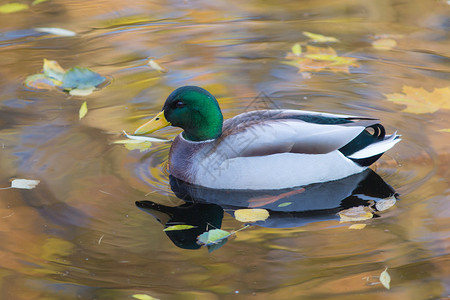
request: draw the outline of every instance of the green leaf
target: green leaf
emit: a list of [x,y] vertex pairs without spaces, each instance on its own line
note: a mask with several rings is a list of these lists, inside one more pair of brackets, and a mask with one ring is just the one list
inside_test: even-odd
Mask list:
[[98,86],[106,80],[106,78],[91,70],[87,68],[77,67],[73,67],[64,74],[62,88],[66,90],[75,89],[86,89]]
[[279,208],[284,207],[291,205],[293,203],[291,202],[285,202],[278,205],[278,207],[281,207]]
[[132,297],[137,299],[140,300],[160,300],[158,299],[153,297],[146,294],[135,294],[133,295],[132,296]]
[[195,228],[198,226],[186,225],[172,225],[174,226],[170,226],[164,229],[163,231],[172,231],[185,230]]
[[228,239],[226,238],[227,239],[223,239],[216,243],[215,244],[207,245],[208,251],[208,253],[210,253],[220,248],[225,244],[227,243]]
[[300,44],[298,43],[294,44],[294,45],[291,50],[294,55],[297,56],[301,56],[302,52],[302,49]]
[[28,9],[30,7],[26,4],[20,3],[9,3],[0,6],[0,13],[4,13],[5,14],[17,12]]
[[208,246],[219,243],[221,241],[228,238],[231,234],[230,232],[219,229],[214,229],[209,231],[205,232],[200,235],[199,235],[197,239],[199,244]]
[[65,70],[61,67],[57,61],[44,59],[43,70],[44,75],[50,78],[52,78],[59,81],[62,81],[65,73]]
[[87,113],[88,112],[87,103],[88,102],[84,101],[80,108],[79,113],[79,119],[81,120]]
[[32,6],[42,3],[47,1],[49,0],[35,0],[32,2]]

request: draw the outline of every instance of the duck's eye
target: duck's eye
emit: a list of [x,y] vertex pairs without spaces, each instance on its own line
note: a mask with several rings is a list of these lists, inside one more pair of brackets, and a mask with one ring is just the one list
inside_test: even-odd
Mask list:
[[181,108],[185,106],[185,102],[184,104],[182,101],[178,101],[175,103],[175,107],[177,108]]

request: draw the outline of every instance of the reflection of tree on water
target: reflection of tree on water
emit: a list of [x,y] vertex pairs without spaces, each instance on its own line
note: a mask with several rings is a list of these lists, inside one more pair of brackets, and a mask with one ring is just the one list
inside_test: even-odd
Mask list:
[[269,211],[269,218],[264,221],[253,222],[255,225],[272,228],[281,228],[298,227],[312,222],[339,219],[338,212],[354,207],[363,206],[371,206],[376,212],[375,203],[382,199],[395,195],[395,191],[378,175],[373,171],[369,169],[364,172],[336,181],[311,185],[300,188],[277,190],[258,191],[254,190],[215,190],[192,185],[171,177],[170,184],[175,195],[187,203],[177,207],[168,207],[149,201],[138,201],[136,205],[156,218],[165,228],[175,225],[191,225],[196,227],[187,230],[165,231],[177,247],[188,249],[198,249],[197,236],[208,230],[221,228],[222,219],[224,210],[234,216],[234,210],[245,208],[263,208]]

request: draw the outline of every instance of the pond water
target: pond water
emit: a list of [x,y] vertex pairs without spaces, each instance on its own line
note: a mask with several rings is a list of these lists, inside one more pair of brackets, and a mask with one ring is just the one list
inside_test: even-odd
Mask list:
[[[133,295],[143,294],[159,299],[444,299],[450,293],[449,177],[450,148],[449,117],[450,61],[450,4],[445,0],[379,1],[348,0],[302,1],[83,1],[51,0],[34,5],[24,0],[30,8],[0,16],[0,187],[8,187],[13,178],[41,180],[34,189],[0,189],[0,299],[133,299]],[[123,139],[122,130],[131,132],[143,123],[145,117],[159,112],[169,92],[182,85],[199,85],[216,95],[226,118],[262,106],[380,117],[388,132],[399,131],[403,140],[371,167],[375,171],[346,181],[283,194],[236,194],[204,193],[195,189],[186,199],[186,190],[173,194],[165,164],[171,143],[155,143],[146,150],[130,150],[114,141]],[[27,76],[41,72],[43,58],[58,61],[65,70],[74,66],[87,67],[108,78],[108,84],[86,96],[71,96],[59,89],[39,90],[23,86]],[[210,226],[232,232],[245,226],[234,218],[234,210],[249,206],[269,209],[270,217],[234,234],[221,248],[210,252],[196,243],[196,236]],[[372,204],[397,192],[399,196],[394,206],[363,221],[341,222],[337,213],[344,208]],[[314,58],[315,46],[348,58],[344,62]],[[165,224],[190,224],[198,231],[172,233],[163,231]],[[75,32],[76,36],[63,36],[35,31],[39,27],[63,28]],[[172,140],[180,131],[169,127],[153,135]],[[389,290],[379,283],[379,276],[386,268],[391,278]],[[339,39],[320,42],[307,37],[305,31]],[[151,57],[168,71],[160,72],[147,64]],[[79,108],[85,100],[88,108],[87,116],[79,120]],[[388,100],[403,96],[411,98],[407,104]],[[288,54],[297,42],[303,52]],[[366,224],[363,229],[348,229],[351,224]]]

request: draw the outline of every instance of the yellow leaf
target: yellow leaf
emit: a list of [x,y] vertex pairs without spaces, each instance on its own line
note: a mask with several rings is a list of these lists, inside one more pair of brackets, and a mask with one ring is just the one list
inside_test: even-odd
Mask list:
[[79,119],[81,120],[87,113],[88,112],[87,103],[88,102],[84,101],[80,108],[79,113]]
[[334,37],[330,37],[322,35],[309,32],[303,32],[303,34],[315,42],[319,43],[338,42],[340,41],[338,39]]
[[62,81],[65,73],[65,70],[61,67],[57,61],[44,59],[43,68],[43,72],[47,77],[52,78],[59,81]]
[[354,207],[344,210],[340,211],[338,214],[340,217],[340,222],[357,221],[361,221],[371,219],[373,216],[372,212],[370,208],[365,206],[357,206],[359,207]]
[[35,0],[32,2],[32,6],[42,3],[47,1],[49,0]]
[[450,87],[439,88],[435,88],[432,92],[428,92],[428,91],[422,88],[418,88],[407,86],[403,86],[403,93],[399,93],[385,94],[388,100],[398,104],[402,104],[406,106],[403,110],[405,112],[417,114],[429,113],[433,113],[441,109],[450,109]]
[[128,139],[126,140],[120,140],[113,142],[116,144],[122,144],[126,147],[125,148],[131,151],[132,150],[138,150],[141,152],[142,152],[149,149],[152,145],[152,143],[148,141],[134,140]]
[[450,128],[444,128],[446,129],[442,129],[436,130],[439,132],[448,132],[446,133],[450,132]]
[[146,294],[135,294],[133,295],[132,296],[132,297],[137,299],[140,300],[160,300],[158,299],[153,297]]
[[380,275],[380,281],[385,288],[389,290],[390,288],[390,283],[391,279],[389,273],[387,271],[388,268],[386,266],[386,268]]
[[9,3],[0,6],[0,13],[4,13],[5,14],[17,12],[24,10],[29,8],[30,7],[26,4],[20,3]]
[[151,68],[158,71],[162,73],[164,73],[168,71],[167,69],[161,66],[153,59],[149,59],[148,64]]
[[296,56],[301,56],[302,52],[301,44],[297,43],[293,45],[291,49],[292,53]]
[[262,221],[266,220],[269,216],[269,212],[267,210],[263,209],[239,209],[234,212],[235,218],[237,220],[241,222],[251,222]]
[[350,226],[349,225],[349,229],[355,229],[360,230],[366,227],[366,224],[354,224]]
[[172,231],[185,230],[195,228],[198,226],[186,225],[174,225],[172,226],[167,227],[162,231]]
[[381,50],[389,50],[397,46],[397,42],[393,39],[387,38],[381,38],[372,42],[372,46],[376,49]]

